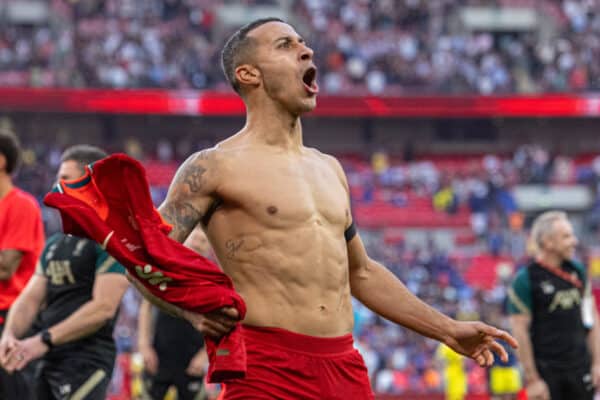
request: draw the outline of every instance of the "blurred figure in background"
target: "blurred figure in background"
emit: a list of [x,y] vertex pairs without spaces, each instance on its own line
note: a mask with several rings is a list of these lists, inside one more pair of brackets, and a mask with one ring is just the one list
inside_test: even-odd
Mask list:
[[[177,400],[195,400],[204,399],[203,388],[205,369],[208,365],[208,360],[202,335],[186,320],[174,317],[153,307],[149,301],[145,299],[141,302],[138,324],[138,347],[143,359],[145,372],[144,374],[145,390],[150,400],[163,400],[169,388],[173,385],[177,390]],[[199,224],[183,244],[206,257],[210,257],[211,251],[210,244]]]
[[[515,400],[520,399],[519,395],[525,395],[517,358],[515,352],[505,343],[501,343],[505,349],[508,355],[508,360],[504,361],[496,356],[494,365],[487,370],[488,386],[488,391],[492,400]],[[502,327],[506,329],[509,324],[507,311],[509,299],[504,295],[502,311],[497,313],[489,314],[490,322]],[[503,286],[508,287],[513,271],[508,269],[502,274]]]
[[520,372],[518,368],[517,360],[513,350],[510,347],[503,344],[509,356],[510,357],[506,363],[496,356],[494,365],[488,369],[488,374],[489,390],[492,400],[515,400],[522,386]]
[[[0,127],[0,335],[5,329],[5,319],[9,309],[34,272],[36,262],[44,245],[44,233],[40,208],[34,197],[14,186],[12,180],[12,176],[18,167],[21,155],[20,145],[16,136],[6,127]],[[16,400],[31,399],[29,371],[9,374],[4,370],[0,368],[0,400]],[[0,347],[0,363],[5,360],[8,352],[12,350],[11,346]]]
[[550,211],[539,216],[534,222],[531,233],[536,252],[534,261],[518,272],[508,291],[512,330],[520,345],[517,353],[523,368],[527,393],[530,400],[580,400],[593,399],[595,386],[600,385],[600,335],[597,310],[591,294],[591,290],[585,267],[574,260],[575,251],[578,241],[574,235],[572,226],[564,212]]
[[[10,309],[0,343],[0,364],[10,372],[21,370],[34,360],[42,358],[42,364],[35,381],[37,400],[60,400],[65,399],[104,400],[112,374],[116,353],[113,331],[120,303],[128,284],[123,266],[118,263],[93,241],[57,232],[48,239],[36,268],[35,274]],[[85,166],[106,156],[105,152],[95,147],[84,145],[69,147],[62,155],[60,167],[57,176],[59,180],[74,180],[85,176]],[[42,332],[24,339],[37,316]],[[32,397],[19,397],[19,400],[30,399]]]
[[445,345],[440,343],[437,348],[435,357],[440,369],[443,369],[443,379],[445,395],[445,400],[463,400],[467,393],[467,375],[464,363],[464,357]]

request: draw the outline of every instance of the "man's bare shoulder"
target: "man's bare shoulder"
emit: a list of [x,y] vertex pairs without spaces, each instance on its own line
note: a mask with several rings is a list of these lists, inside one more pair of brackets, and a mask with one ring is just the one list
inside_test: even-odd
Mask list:
[[228,138],[212,147],[196,152],[189,156],[179,168],[173,180],[173,186],[178,187],[192,193],[204,192],[205,193],[214,191],[218,185],[223,171],[227,170],[227,165],[239,155],[239,144],[233,141]]
[[329,154],[323,152],[315,148],[311,147],[305,147],[305,148],[310,154],[323,160],[324,161],[333,165],[337,165],[341,167],[339,161],[333,156]]
[[341,164],[337,158],[331,155],[324,153],[317,149],[308,147],[306,149],[311,152],[312,155],[318,158],[331,167],[336,173],[345,186],[347,186],[345,173]]
[[216,144],[216,146],[212,149],[217,152],[221,160],[226,160],[233,157],[240,155],[237,153],[247,151],[253,148],[253,143],[249,136],[247,131],[242,130],[228,137]]

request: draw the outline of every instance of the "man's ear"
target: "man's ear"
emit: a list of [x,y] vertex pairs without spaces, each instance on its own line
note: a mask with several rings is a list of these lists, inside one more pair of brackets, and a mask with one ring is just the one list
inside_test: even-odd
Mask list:
[[4,154],[0,153],[0,171],[4,171],[6,170],[7,162],[6,158]]
[[261,74],[259,70],[255,67],[249,64],[243,64],[238,66],[235,70],[235,74],[237,81],[240,86],[258,86],[260,83]]

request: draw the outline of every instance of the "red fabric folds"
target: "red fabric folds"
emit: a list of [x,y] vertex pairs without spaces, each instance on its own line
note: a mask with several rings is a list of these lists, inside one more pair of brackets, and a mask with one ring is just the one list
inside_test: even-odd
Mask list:
[[[223,273],[217,265],[168,237],[171,227],[164,222],[152,203],[144,168],[139,162],[123,154],[116,154],[88,166],[83,177],[75,181],[61,181],[52,192],[46,195],[44,203],[59,210],[62,218],[64,232],[92,239],[99,243],[116,259],[126,267],[130,275],[142,284],[153,295],[180,308],[199,313],[208,313],[224,307],[236,307],[242,320],[246,312],[245,302],[235,291],[231,279]],[[242,333],[239,325],[217,342],[207,337],[206,341],[210,364],[208,378],[210,382],[219,382],[244,377],[246,369],[246,351]]]

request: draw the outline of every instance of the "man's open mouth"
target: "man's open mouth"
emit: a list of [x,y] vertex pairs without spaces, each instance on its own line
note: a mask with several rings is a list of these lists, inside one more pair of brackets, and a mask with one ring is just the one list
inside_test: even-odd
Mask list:
[[313,95],[318,93],[319,89],[317,82],[316,83],[317,69],[314,67],[309,67],[305,72],[302,78],[303,82],[308,93],[313,94]]

